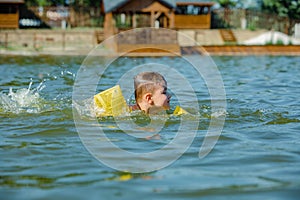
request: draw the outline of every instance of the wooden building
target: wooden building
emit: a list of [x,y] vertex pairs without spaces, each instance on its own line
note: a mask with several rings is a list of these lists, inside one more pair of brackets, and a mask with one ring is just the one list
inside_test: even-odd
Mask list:
[[19,5],[24,3],[24,0],[0,0],[0,28],[18,28],[19,26]]
[[212,2],[197,0],[191,1],[193,0],[177,0],[176,6],[175,17],[175,28],[180,29],[210,29],[211,25],[211,7],[215,4]]
[[112,35],[117,32],[116,27],[124,28],[153,27],[159,27],[175,29],[209,29],[211,24],[211,13],[210,8],[215,3],[202,0],[102,0],[101,7],[102,12],[105,14],[104,29],[104,33],[106,37]]
[[[214,3],[203,0],[102,0],[101,6],[101,10],[104,15],[104,38],[107,38],[117,33],[121,32],[116,38],[106,44],[107,48],[113,49],[115,52],[122,53],[129,53],[133,55],[152,55],[156,56],[161,55],[168,56],[181,55],[177,32],[168,30],[169,29],[209,29],[211,21],[210,9],[213,4]],[[125,29],[140,28],[143,27],[153,27],[148,29],[135,29],[128,32],[122,32]],[[169,28],[167,29],[157,29],[160,28]]]

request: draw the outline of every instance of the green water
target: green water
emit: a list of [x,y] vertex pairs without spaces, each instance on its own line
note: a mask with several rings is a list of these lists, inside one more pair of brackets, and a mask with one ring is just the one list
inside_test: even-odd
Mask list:
[[[98,87],[98,91],[112,86],[118,81],[124,70],[130,70],[131,66],[149,62],[158,62],[162,60],[179,69],[189,80],[195,88],[199,104],[200,121],[196,136],[191,145],[183,155],[172,164],[160,170],[148,173],[134,174],[117,171],[101,163],[89,153],[81,141],[74,124],[72,109],[72,93],[77,71],[85,57],[36,56],[32,57],[12,56],[1,56],[0,63],[0,121],[0,150],[1,160],[0,199],[202,199],[298,199],[300,192],[300,141],[299,137],[300,123],[300,57],[273,57],[212,57],[218,67],[225,85],[227,105],[225,126],[217,143],[210,154],[203,159],[199,159],[198,154],[212,116],[209,97],[204,82],[185,69],[179,58],[128,58],[116,61],[106,73]],[[153,150],[161,148],[172,140],[180,123],[180,117],[171,117],[162,131],[159,140],[132,139],[116,127],[113,118],[104,118],[98,120],[106,134],[110,136],[116,145],[136,152]],[[138,115],[132,116],[138,124],[148,123],[146,117]],[[9,94],[19,97],[19,101],[29,98],[29,102],[16,103]],[[178,103],[174,97],[171,104],[172,108]],[[25,93],[32,81],[30,92]],[[190,118],[191,122],[198,118]]]

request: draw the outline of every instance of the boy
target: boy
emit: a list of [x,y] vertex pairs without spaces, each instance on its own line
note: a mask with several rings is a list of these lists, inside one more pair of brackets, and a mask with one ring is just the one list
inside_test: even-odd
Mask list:
[[170,104],[169,106],[171,96],[167,93],[167,83],[163,76],[160,74],[156,72],[143,72],[134,77],[134,82],[136,105],[132,106],[132,110],[140,109],[141,110],[148,114],[151,113],[155,113],[162,110],[169,110],[170,108]]

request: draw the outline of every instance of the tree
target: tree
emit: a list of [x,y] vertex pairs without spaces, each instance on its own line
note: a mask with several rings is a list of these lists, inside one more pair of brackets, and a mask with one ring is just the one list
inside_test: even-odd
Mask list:
[[300,19],[300,0],[263,0],[263,2],[262,9],[268,12],[274,12],[279,15],[277,16],[284,17],[288,17],[291,19]]
[[100,4],[101,0],[68,0],[69,4],[75,6],[86,6],[84,7],[93,6],[100,6]]
[[224,8],[224,18],[225,26],[231,26],[229,25],[230,23],[230,8],[234,7],[236,4],[237,3],[233,0],[215,0],[220,6]]
[[275,12],[278,16],[282,17],[286,17],[287,19],[286,31],[285,31],[287,34],[291,34],[292,33],[292,29],[295,23],[295,20],[299,20],[300,18],[300,0],[263,0],[263,2],[262,9],[268,12],[274,13]]
[[53,0],[49,1],[45,0],[25,0],[25,4],[28,6],[51,6],[64,5],[64,0]]
[[228,9],[235,6],[236,5],[236,1],[232,0],[215,0],[216,2],[220,4],[220,6],[226,9]]

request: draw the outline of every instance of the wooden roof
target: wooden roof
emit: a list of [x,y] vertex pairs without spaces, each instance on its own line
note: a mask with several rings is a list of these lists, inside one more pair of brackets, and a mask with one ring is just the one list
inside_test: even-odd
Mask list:
[[0,0],[0,4],[3,3],[16,4],[20,4],[24,3],[24,0]]
[[[103,0],[104,7],[104,11],[105,13],[114,11],[121,7],[127,3],[131,1],[132,0]],[[154,0],[152,1],[157,1],[161,3],[170,8],[174,8],[176,7],[176,3],[175,0]]]
[[177,7],[179,5],[192,5],[207,6],[213,6],[215,3],[211,0],[175,0],[176,2]]
[[[153,1],[157,1],[161,3],[167,7],[172,8],[176,8],[176,5],[200,5],[211,6],[215,3],[211,2],[214,0],[151,0]],[[114,11],[123,6],[133,0],[103,0],[104,8],[104,12],[106,13]]]
[[213,0],[173,0],[177,3],[213,3]]

